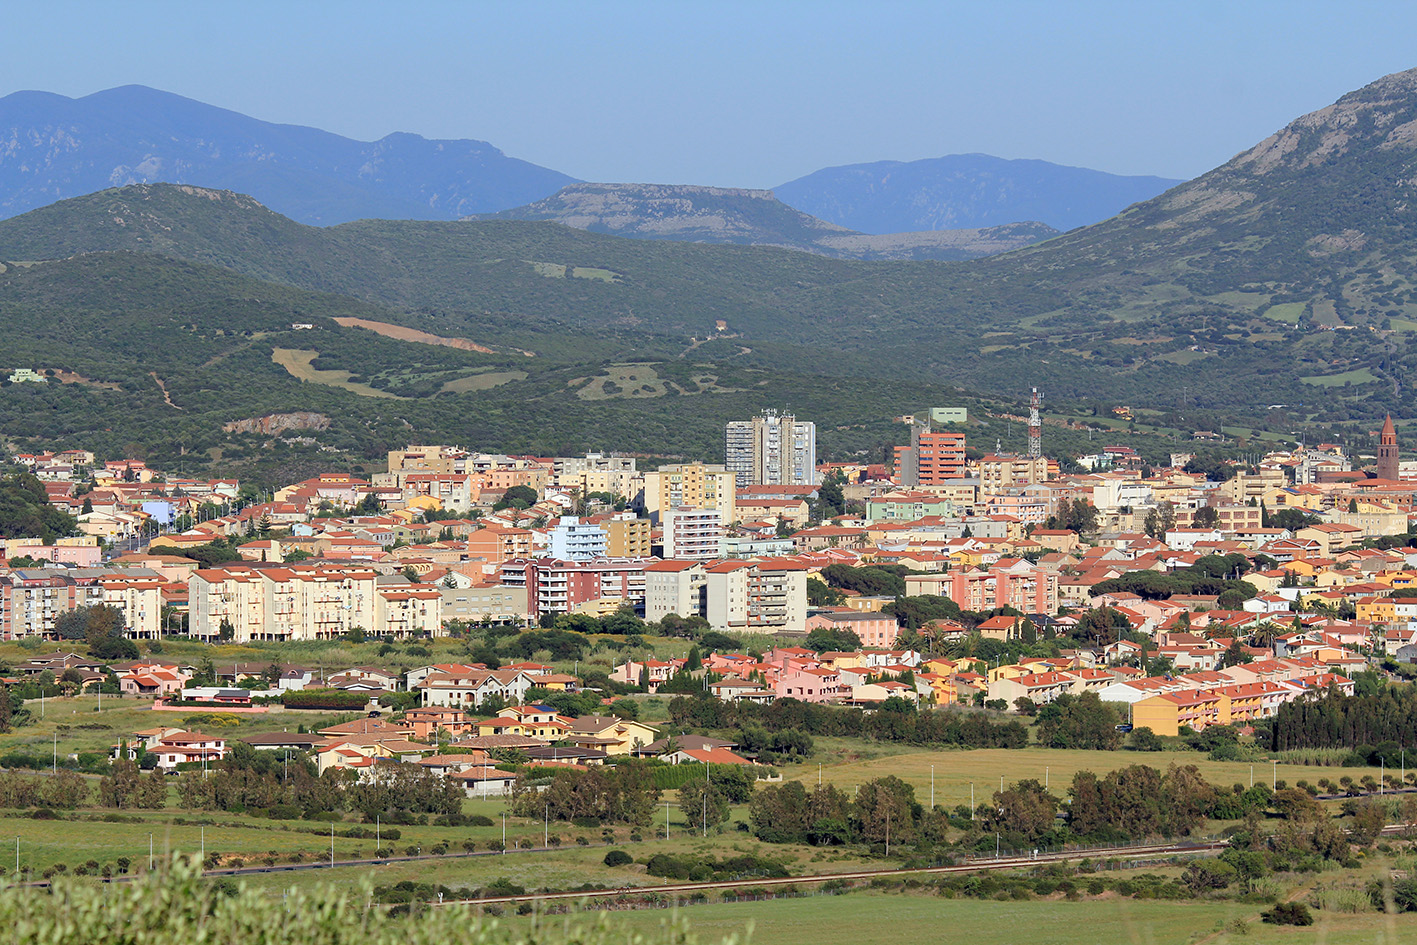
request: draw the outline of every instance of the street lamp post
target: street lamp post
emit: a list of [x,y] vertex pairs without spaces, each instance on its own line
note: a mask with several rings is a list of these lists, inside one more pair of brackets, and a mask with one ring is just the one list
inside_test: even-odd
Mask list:
[[505,856],[506,836],[506,812],[502,811],[502,847],[501,854]]
[[931,782],[930,805],[932,811],[935,806],[935,783],[934,766],[931,764]]

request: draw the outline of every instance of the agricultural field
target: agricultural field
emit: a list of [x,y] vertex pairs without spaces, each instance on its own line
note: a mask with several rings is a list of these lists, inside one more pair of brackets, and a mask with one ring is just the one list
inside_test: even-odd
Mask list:
[[[1175,902],[1121,898],[1090,898],[1075,902],[1056,899],[1016,902],[949,900],[922,893],[861,892],[837,896],[819,896],[763,902],[719,903],[683,907],[678,912],[702,942],[747,935],[755,945],[897,945],[902,942],[964,942],[970,945],[1100,945],[1104,943],[1134,943],[1138,945],[1185,945],[1200,942],[1216,945],[1323,942],[1327,945],[1396,945],[1410,940],[1411,918],[1368,913],[1355,915],[1318,911],[1314,927],[1299,929],[1263,925],[1258,918],[1262,906],[1231,901]],[[665,927],[671,916],[660,910],[616,914],[609,920],[613,928],[649,935]]]
[[936,804],[949,807],[970,803],[970,787],[973,783],[976,804],[985,802],[999,787],[1001,777],[1006,786],[1029,777],[1047,785],[1056,793],[1063,794],[1078,770],[1099,774],[1138,763],[1164,770],[1168,765],[1196,765],[1208,782],[1220,786],[1255,783],[1306,780],[1376,775],[1376,769],[1210,761],[1205,754],[1193,751],[1144,752],[1063,750],[1035,747],[1020,749],[923,750],[850,739],[821,739],[817,756],[803,764],[783,767],[785,777],[814,785],[818,777],[850,793],[854,787],[880,777],[896,776],[914,787],[916,799],[928,805],[933,767]]

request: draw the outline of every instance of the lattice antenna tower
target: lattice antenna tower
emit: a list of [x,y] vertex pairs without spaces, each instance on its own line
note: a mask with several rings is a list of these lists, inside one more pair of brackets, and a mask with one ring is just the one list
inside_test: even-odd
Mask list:
[[1028,437],[1028,455],[1032,458],[1038,458],[1042,456],[1041,442],[1042,436],[1040,409],[1041,411],[1042,396],[1036,387],[1032,389],[1030,407]]

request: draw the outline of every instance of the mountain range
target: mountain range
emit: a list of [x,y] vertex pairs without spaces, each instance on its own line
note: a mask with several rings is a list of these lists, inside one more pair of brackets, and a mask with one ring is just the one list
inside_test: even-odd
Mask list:
[[[789,246],[830,255],[865,258],[963,258],[1007,250],[1052,234],[1036,220],[1060,229],[1097,221],[1174,183],[1152,178],[1127,178],[1036,162],[1013,162],[973,155],[896,165],[892,172],[877,164],[824,170],[783,187],[805,202],[765,211],[763,192],[661,185],[601,184],[557,193],[577,180],[563,173],[509,157],[485,141],[431,140],[401,132],[367,143],[308,127],[271,123],[162,91],[133,84],[74,99],[48,92],[17,92],[0,99],[0,219],[63,199],[130,184],[165,182],[246,193],[291,219],[313,225],[331,225],[361,219],[451,220],[494,212],[518,219],[554,219],[629,236]],[[686,214],[675,213],[671,204],[689,195],[695,206]],[[960,229],[949,236],[898,235]],[[822,220],[789,220],[793,209]],[[890,240],[862,240],[859,234],[890,235]],[[614,200],[614,208],[593,206],[597,200]],[[833,225],[859,233],[831,234]],[[825,243],[808,229],[829,234]]]
[[575,180],[565,174],[509,157],[485,141],[428,139],[400,132],[373,142],[361,142],[312,128],[266,122],[166,92],[132,84],[76,98],[35,91],[16,92],[0,99],[0,215],[13,215],[65,198],[118,186],[155,181],[192,184],[251,193],[295,219],[312,224],[330,224],[368,217],[403,219],[450,219],[536,200]]
[[1122,176],[1035,160],[1009,160],[982,154],[961,154],[910,162],[884,161],[826,168],[773,188],[777,198],[814,217],[870,234],[994,227],[1023,220],[1038,221],[1062,231],[1096,223],[1183,182],[1151,176]]
[[[1361,440],[1385,411],[1410,415],[1417,307],[1417,70],[1385,77],[1285,127],[1220,167],[1099,223],[1016,251],[967,262],[867,262],[754,246],[629,239],[543,222],[366,220],[329,227],[304,226],[239,193],[165,184],[134,185],[64,201],[0,222],[0,324],[16,364],[55,369],[64,383],[10,385],[0,397],[0,431],[41,441],[150,442],[155,429],[184,454],[254,461],[305,448],[222,428],[265,412],[320,410],[331,422],[312,442],[369,458],[407,438],[443,436],[539,453],[610,446],[715,458],[724,420],[766,406],[789,407],[818,421],[824,455],[876,454],[900,436],[889,417],[964,399],[1003,414],[1032,385],[1045,390],[1050,420],[1098,425],[1117,404],[1129,404],[1145,426],[1182,439],[1198,429],[1238,436],[1285,435],[1302,428]],[[997,419],[974,434],[1019,448],[1024,427]],[[1047,450],[1087,449],[1086,436],[1049,426]]]

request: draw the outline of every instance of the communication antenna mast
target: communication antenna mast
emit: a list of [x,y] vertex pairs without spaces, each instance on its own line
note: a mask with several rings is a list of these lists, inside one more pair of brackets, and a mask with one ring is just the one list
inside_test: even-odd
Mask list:
[[1042,401],[1042,396],[1036,387],[1032,389],[1030,407],[1028,437],[1028,454],[1030,458],[1038,458],[1042,456],[1041,445],[1042,436],[1040,410]]

